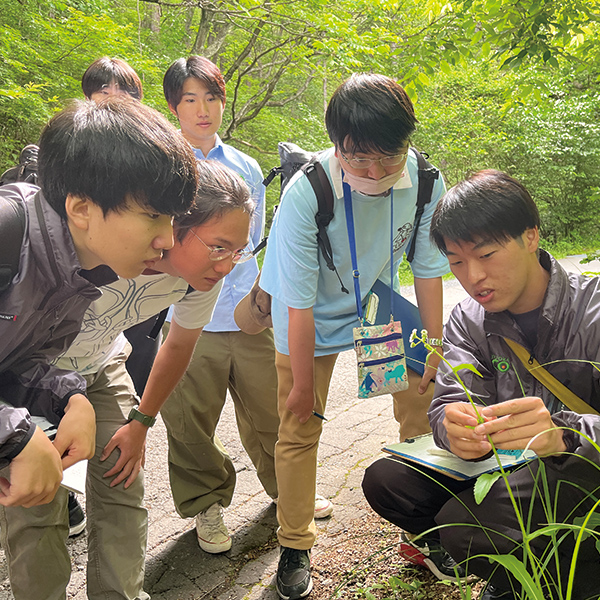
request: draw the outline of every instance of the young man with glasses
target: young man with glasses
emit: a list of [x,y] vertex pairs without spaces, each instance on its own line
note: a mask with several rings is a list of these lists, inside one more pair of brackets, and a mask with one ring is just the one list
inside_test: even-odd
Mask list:
[[[272,226],[260,284],[272,297],[272,314],[277,355],[279,410],[281,422],[275,460],[279,491],[278,515],[281,550],[276,586],[281,599],[305,598],[311,592],[310,555],[316,532],[313,517],[318,445],[323,421],[312,413],[324,414],[330,379],[338,353],[352,347],[352,330],[358,323],[355,295],[342,292],[337,275],[328,269],[317,247],[317,200],[307,177],[299,172],[287,186]],[[335,92],[326,111],[326,127],[334,146],[320,157],[334,195],[334,216],[327,229],[337,270],[346,288],[353,289],[353,274],[342,182],[346,182],[353,210],[362,304],[378,278],[390,284],[391,236],[395,274],[412,235],[416,211],[418,182],[416,157],[408,145],[417,123],[411,101],[401,87],[387,76],[359,73],[342,84]],[[447,261],[429,240],[430,217],[445,188],[439,177],[420,224],[412,266],[421,317],[432,338],[442,337],[442,275],[448,271]],[[401,432],[407,427],[418,430],[412,419],[425,421],[435,370],[430,364],[423,377],[409,376],[411,390],[394,395],[405,417]]]
[[[254,206],[247,187],[235,172],[214,161],[198,163],[198,193],[195,203],[187,213],[176,218],[174,226],[175,243],[160,260],[148,261],[144,272],[134,279],[122,279],[103,287],[102,297],[94,302],[84,317],[81,331],[70,348],[56,363],[57,367],[77,372],[86,379],[88,396],[95,410],[99,425],[96,441],[96,455],[88,464],[86,488],[86,507],[88,515],[88,595],[91,600],[110,597],[145,599],[150,598],[143,590],[145,556],[147,533],[147,512],[143,505],[143,466],[146,436],[164,402],[185,372],[203,327],[210,321],[223,279],[236,265],[252,256],[247,249],[250,224]],[[169,332],[156,357],[141,399],[137,397],[132,381],[124,365],[131,348],[121,332],[173,305],[175,310]],[[194,404],[181,407],[179,419],[187,422],[193,420]]]

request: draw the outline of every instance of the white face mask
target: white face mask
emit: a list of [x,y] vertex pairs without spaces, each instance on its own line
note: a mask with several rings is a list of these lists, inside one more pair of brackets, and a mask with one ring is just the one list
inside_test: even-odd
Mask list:
[[374,179],[356,176],[345,171],[343,171],[343,180],[349,184],[351,188],[363,194],[370,196],[380,196],[385,194],[403,175],[403,169],[400,170],[389,175],[387,175],[379,179]]

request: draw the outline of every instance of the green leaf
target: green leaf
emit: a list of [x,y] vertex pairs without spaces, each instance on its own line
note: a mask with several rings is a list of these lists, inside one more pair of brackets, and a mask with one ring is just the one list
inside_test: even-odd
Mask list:
[[479,371],[477,370],[475,366],[469,363],[464,363],[452,368],[454,369],[452,371],[457,372],[462,369],[470,370],[471,371],[480,377],[483,377]]
[[529,600],[544,600],[544,595],[542,590],[537,586],[532,577],[526,569],[522,561],[513,555],[490,555],[488,557],[491,562],[498,562],[508,570],[521,584],[524,593],[520,596]]
[[493,485],[498,479],[502,477],[502,473],[499,471],[495,471],[491,473],[484,473],[477,478],[473,489],[475,501],[479,505],[483,501]]

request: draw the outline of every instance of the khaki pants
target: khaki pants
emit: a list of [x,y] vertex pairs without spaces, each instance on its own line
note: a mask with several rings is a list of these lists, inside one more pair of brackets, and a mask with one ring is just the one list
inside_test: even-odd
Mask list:
[[[279,492],[277,515],[279,524],[278,535],[279,542],[282,546],[306,550],[313,546],[316,534],[316,528],[314,522],[314,507],[316,488],[317,454],[323,421],[315,417],[310,418],[302,425],[293,413],[287,410],[285,404],[293,384],[293,380],[289,356],[277,353],[276,358],[278,381],[278,399],[280,420],[279,437],[275,451],[275,462]],[[314,358],[315,393],[316,399],[315,410],[321,414],[325,411],[328,391],[332,373],[338,354],[324,356]]]
[[267,330],[257,335],[248,335],[242,332],[204,332],[200,338],[193,357],[185,375],[160,412],[167,428],[169,448],[169,474],[172,493],[178,513],[185,517],[193,517],[217,502],[226,507],[231,503],[236,480],[235,468],[230,458],[215,432],[229,389],[234,403],[236,418],[241,441],[256,468],[258,476],[267,494],[274,498],[278,496],[274,462],[274,451],[279,424],[277,412],[277,375],[274,364],[275,355],[272,331]]
[[[317,454],[323,423],[319,418],[311,418],[301,425],[296,416],[286,409],[285,404],[293,385],[293,380],[289,356],[277,352],[276,361],[278,380],[278,397],[280,420],[279,439],[276,446],[275,462],[279,491],[279,498],[277,514],[279,524],[278,537],[280,545],[297,549],[310,549],[314,544],[316,533],[314,521],[314,501],[316,489]],[[409,370],[410,389],[394,394],[394,413],[401,426],[402,439],[430,431],[429,424],[426,414],[433,392],[433,382],[422,397],[417,390],[421,377]],[[315,394],[316,398],[315,410],[321,414],[325,412],[329,385],[338,354],[314,357]]]
[[393,394],[394,419],[399,423],[400,441],[426,433],[431,431],[427,413],[433,397],[434,387],[434,382],[431,381],[426,391],[422,396],[418,392],[418,386],[421,380],[421,376],[409,369],[407,371],[408,375],[409,387],[407,390]]
[[[101,464],[99,458],[105,445],[116,431],[126,422],[131,407],[137,404],[132,382],[125,368],[126,354],[119,354],[101,372],[86,377],[88,384],[88,396],[96,412],[97,431],[95,456],[88,463],[86,490],[86,501],[88,549],[87,593],[90,600],[146,600],[150,598],[143,590],[144,566],[147,532],[147,514],[143,506],[143,471],[129,488],[125,489],[123,483],[111,489],[110,479],[101,476],[117,462],[119,454],[118,450]],[[9,575],[15,600],[65,600],[71,565],[66,546],[68,526],[67,492],[61,487],[54,500],[49,504],[28,509],[20,507],[0,508],[0,527],[8,564]]]

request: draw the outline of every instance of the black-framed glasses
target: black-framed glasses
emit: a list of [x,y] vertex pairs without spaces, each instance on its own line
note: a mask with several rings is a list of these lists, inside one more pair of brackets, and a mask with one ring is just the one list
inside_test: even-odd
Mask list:
[[236,251],[232,251],[219,246],[209,246],[192,230],[189,231],[209,250],[209,259],[216,262],[231,257],[231,259],[234,264],[238,264],[246,262],[254,256],[253,252],[247,248]]
[[356,158],[358,157],[349,158],[340,151],[340,154],[346,163],[352,167],[358,169],[369,169],[375,162],[379,162],[384,167],[388,167],[400,165],[407,159],[409,153],[408,150],[406,152],[394,155],[385,156],[378,159]]

